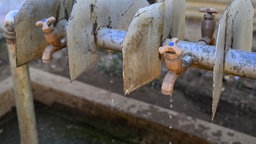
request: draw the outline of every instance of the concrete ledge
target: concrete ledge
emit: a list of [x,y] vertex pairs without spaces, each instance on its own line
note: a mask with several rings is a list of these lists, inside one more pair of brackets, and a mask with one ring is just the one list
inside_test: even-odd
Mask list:
[[[166,109],[153,105],[125,97],[121,95],[104,90],[90,85],[75,81],[71,83],[68,79],[32,68],[30,70],[33,89],[35,99],[40,102],[50,106],[56,103],[59,103],[71,108],[84,112],[90,112],[96,114],[106,110],[110,115],[121,116],[131,121],[136,121],[141,120],[150,122],[158,125],[167,131],[177,131],[185,133],[191,136],[199,138],[197,141],[206,140],[212,143],[248,144],[254,144],[256,140],[256,137],[254,137],[229,129],[198,119],[194,118]],[[1,100],[0,109],[2,110],[0,114],[9,111],[10,107],[14,105],[13,98],[10,98],[11,81],[10,77],[0,83],[0,94]],[[173,128],[172,130],[168,129],[172,123]],[[171,114],[173,117],[172,122],[169,117]],[[2,105],[5,102],[7,106]],[[128,114],[130,118],[127,117]]]

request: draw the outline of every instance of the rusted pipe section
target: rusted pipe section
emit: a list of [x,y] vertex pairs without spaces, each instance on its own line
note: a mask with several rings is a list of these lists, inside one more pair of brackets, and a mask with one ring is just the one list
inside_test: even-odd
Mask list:
[[120,51],[122,51],[122,43],[124,38],[126,34],[126,31],[120,30],[111,29],[107,28],[102,28],[97,31],[97,35],[96,42],[99,47],[111,50]]
[[28,65],[24,65],[19,67],[16,67],[15,35],[14,26],[14,18],[18,11],[11,11],[6,15],[4,23],[4,32],[3,34],[6,40],[8,48],[9,59],[10,63],[11,71],[14,87],[14,93],[18,118],[20,134],[21,144],[38,144],[35,116],[33,100],[32,93],[31,85],[29,75]]

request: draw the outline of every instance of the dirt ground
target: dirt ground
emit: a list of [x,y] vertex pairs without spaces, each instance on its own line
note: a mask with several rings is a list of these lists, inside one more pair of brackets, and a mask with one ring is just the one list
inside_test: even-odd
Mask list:
[[[242,78],[238,80],[228,80],[224,81],[223,92],[214,122],[214,123],[251,135],[256,136],[256,114],[255,116],[256,108],[256,81]],[[172,110],[207,121],[211,121],[211,104],[212,82],[212,72],[191,68],[179,78],[175,85],[174,98],[173,106]],[[78,80],[113,92],[123,94],[122,67],[121,54],[109,53],[100,49],[98,53],[102,57],[98,59],[98,63],[92,66],[91,68],[78,78]],[[160,91],[162,77],[158,79],[128,95],[128,97],[136,99],[160,106],[169,109],[170,107],[169,97],[163,96]],[[64,49],[54,54],[52,64],[43,64],[40,59],[31,63],[30,66],[34,67],[60,75],[67,77],[69,77],[68,70],[68,64],[67,49]],[[10,74],[6,49],[1,42],[0,49],[0,80],[5,78],[10,75]],[[198,21],[187,22],[185,39],[195,41],[199,39],[200,35],[200,27]],[[162,76],[163,77],[166,72],[164,67]]]

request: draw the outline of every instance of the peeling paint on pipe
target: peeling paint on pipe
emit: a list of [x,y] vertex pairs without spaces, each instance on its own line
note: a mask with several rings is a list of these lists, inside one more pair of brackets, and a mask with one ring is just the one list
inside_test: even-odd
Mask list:
[[[195,67],[208,70],[213,70],[214,62],[215,46],[212,46],[200,43],[190,42],[183,41],[179,41],[177,44],[177,46],[181,48],[183,50],[183,54],[186,55],[188,55],[192,57],[193,61],[191,65],[193,67]],[[171,40],[169,39],[164,43],[167,43]]]
[[[256,79],[256,62],[255,64],[256,57],[256,53],[254,52],[248,52],[234,49],[230,49],[226,52],[224,68],[224,73],[227,74],[254,79]],[[184,54],[192,56],[193,60],[192,65],[190,66],[194,67],[210,70],[212,71],[214,64],[214,62],[215,46],[212,46],[200,44],[192,42],[181,41],[177,43],[177,46],[181,48],[184,52]],[[165,40],[167,41],[165,42],[169,41],[171,40]]]
[[254,52],[248,52],[239,50],[231,49],[227,52],[225,60],[224,71],[225,73],[239,76],[254,79],[256,79],[256,53]]
[[[249,52],[233,49],[229,49],[226,54],[225,61],[224,73],[227,74],[254,79],[256,79],[256,53],[254,52]],[[203,43],[190,42],[184,41],[179,41],[177,44],[178,48],[179,47],[183,50],[183,54],[191,56],[193,60],[191,66],[197,68],[204,69],[212,71],[214,66],[214,56],[216,51],[214,46],[207,45]],[[103,28],[98,31],[97,36],[97,45],[103,48],[120,51],[122,51],[122,43],[124,38],[126,34],[126,31],[110,29],[108,28]],[[170,39],[166,39],[163,44],[164,45],[165,45],[172,40]]]
[[123,40],[126,34],[126,31],[121,30],[117,30],[106,28],[101,28],[101,29],[97,31],[97,45],[100,47],[104,48],[118,51],[122,51],[122,46]]

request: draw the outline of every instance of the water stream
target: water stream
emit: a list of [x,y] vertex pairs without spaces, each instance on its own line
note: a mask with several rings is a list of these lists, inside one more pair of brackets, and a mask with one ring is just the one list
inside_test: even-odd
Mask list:
[[[173,94],[170,94],[170,110],[174,109],[173,108]],[[170,124],[169,128],[172,129],[173,128],[172,124],[172,120],[173,116],[170,114],[169,116],[170,120]],[[170,144],[172,144],[171,140],[169,143]]]

